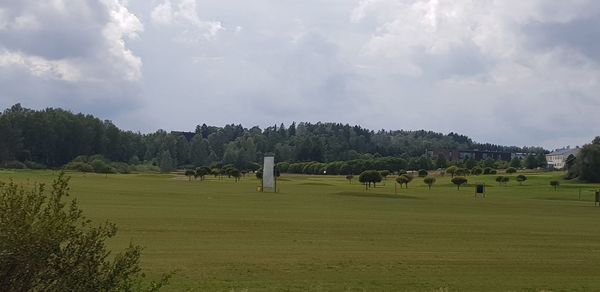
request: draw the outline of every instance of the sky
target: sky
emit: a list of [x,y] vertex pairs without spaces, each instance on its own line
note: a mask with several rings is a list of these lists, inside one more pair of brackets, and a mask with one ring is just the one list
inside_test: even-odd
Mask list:
[[18,102],[29,108],[59,107],[112,120],[123,129],[146,132],[159,129],[192,131],[197,124],[222,125],[231,123],[262,127],[295,121],[351,123],[374,129],[432,130],[445,133],[456,132],[470,136],[476,141],[519,146],[542,146],[549,149],[586,144],[600,132],[600,0],[250,0],[0,0],[0,108],[6,108]]

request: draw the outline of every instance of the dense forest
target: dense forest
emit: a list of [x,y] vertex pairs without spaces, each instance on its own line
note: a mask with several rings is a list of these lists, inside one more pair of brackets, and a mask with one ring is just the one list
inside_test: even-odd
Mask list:
[[21,164],[31,168],[60,167],[82,156],[97,156],[113,162],[154,165],[168,164],[172,167],[195,167],[218,163],[234,165],[239,168],[252,170],[267,152],[274,154],[278,162],[327,162],[382,158],[400,158],[406,161],[421,159],[427,149],[445,148],[452,149],[471,149],[534,153],[544,152],[538,147],[525,148],[476,143],[466,136],[454,133],[444,134],[427,131],[382,130],[374,131],[357,126],[335,123],[293,123],[287,127],[282,124],[262,129],[256,126],[249,128],[233,124],[222,127],[202,125],[195,126],[195,132],[168,132],[161,130],[147,134],[121,130],[110,121],[100,119],[90,115],[77,114],[61,109],[30,110],[17,104],[0,113],[0,166]]

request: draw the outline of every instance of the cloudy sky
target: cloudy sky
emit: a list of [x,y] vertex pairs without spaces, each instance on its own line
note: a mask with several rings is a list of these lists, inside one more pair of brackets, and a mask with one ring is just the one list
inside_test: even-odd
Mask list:
[[466,134],[478,141],[514,145],[539,145],[551,148],[588,142],[600,132],[600,0],[248,0],[0,0],[0,105],[3,109],[17,102],[31,108],[60,107],[112,120],[122,128],[145,132],[162,128],[168,130],[193,130],[196,124],[241,123],[246,126],[261,126],[298,121],[330,121],[357,124],[374,129],[422,129]]

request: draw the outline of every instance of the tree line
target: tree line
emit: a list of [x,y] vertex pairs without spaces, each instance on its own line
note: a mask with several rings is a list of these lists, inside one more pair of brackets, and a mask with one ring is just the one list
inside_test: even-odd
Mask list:
[[253,169],[265,154],[274,154],[278,162],[297,163],[303,162],[334,163],[350,160],[352,165],[364,161],[398,164],[392,168],[428,168],[442,166],[434,159],[423,157],[427,150],[441,148],[466,150],[471,149],[518,152],[541,153],[544,149],[537,147],[514,147],[476,143],[466,136],[454,133],[444,134],[428,131],[380,130],[376,131],[340,123],[293,123],[289,126],[275,125],[262,129],[256,126],[249,128],[232,124],[222,127],[199,125],[191,133],[159,131],[147,134],[121,130],[110,121],[100,119],[91,115],[77,114],[62,109],[50,108],[42,110],[27,109],[17,104],[0,113],[0,166],[6,167],[51,168],[61,167],[78,158],[79,163],[86,159],[80,156],[95,157],[98,168],[103,168],[100,161],[133,165],[147,165],[167,170],[177,168],[193,168],[215,164],[231,164],[240,169]]

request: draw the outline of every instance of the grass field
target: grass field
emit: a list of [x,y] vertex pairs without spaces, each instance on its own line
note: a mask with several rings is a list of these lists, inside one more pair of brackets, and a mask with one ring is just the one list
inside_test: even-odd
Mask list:
[[[278,182],[280,193],[257,193],[255,178],[245,178],[236,184],[232,179],[219,180],[211,177],[202,182],[175,175],[100,175],[72,173],[72,191],[86,215],[98,223],[109,220],[118,224],[120,232],[110,245],[119,250],[131,242],[145,246],[143,264],[151,276],[177,270],[168,291],[600,291],[600,229],[595,224],[600,221],[600,208],[594,207],[592,189],[600,186],[563,182],[557,192],[548,183],[560,173],[531,174],[522,187],[513,180],[506,186],[498,186],[493,176],[469,177],[470,183],[487,182],[487,199],[475,199],[473,186],[463,187],[459,191],[445,178],[439,178],[431,191],[417,178],[395,196],[393,178],[389,178],[386,184],[367,191],[358,183],[350,184],[341,176],[283,176]],[[42,171],[5,172],[0,172],[0,181],[49,182],[55,174]],[[583,189],[580,201],[578,189]]]

